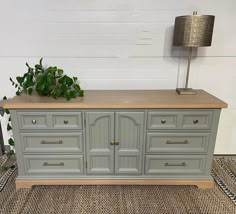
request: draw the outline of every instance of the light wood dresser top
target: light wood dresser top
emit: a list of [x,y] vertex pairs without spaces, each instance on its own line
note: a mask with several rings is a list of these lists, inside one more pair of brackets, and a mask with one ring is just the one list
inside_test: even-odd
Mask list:
[[36,109],[48,109],[57,108],[61,109],[66,108],[73,108],[71,109],[80,108],[80,109],[84,108],[88,109],[99,108],[158,108],[226,108],[228,104],[208,93],[203,90],[198,90],[197,95],[181,95],[177,94],[175,90],[89,90],[84,92],[85,96],[83,97],[79,97],[75,99],[68,101],[64,98],[59,98],[55,99],[50,97],[43,97],[36,95],[31,96],[23,94],[20,96],[16,96],[13,98],[5,101],[1,101],[0,104],[3,108],[14,109],[23,109],[27,108]]

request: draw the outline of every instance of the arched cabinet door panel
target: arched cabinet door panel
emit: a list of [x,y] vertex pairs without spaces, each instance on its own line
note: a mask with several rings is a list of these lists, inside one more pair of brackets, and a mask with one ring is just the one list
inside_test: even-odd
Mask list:
[[128,175],[141,174],[142,166],[142,153],[144,121],[144,112],[85,112],[86,122],[86,137],[87,159],[87,174],[94,175],[115,174]]
[[111,143],[114,139],[114,112],[85,112],[86,122],[86,139],[87,161],[87,174],[114,174],[114,147]]
[[144,120],[144,112],[116,112],[115,117],[115,138],[118,143],[115,147],[115,174],[122,174],[126,175],[133,174],[141,174],[142,158],[143,132]]

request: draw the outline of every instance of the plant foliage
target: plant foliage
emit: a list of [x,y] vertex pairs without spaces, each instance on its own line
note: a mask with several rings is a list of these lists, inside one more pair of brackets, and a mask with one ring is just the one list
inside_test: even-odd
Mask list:
[[[7,128],[8,133],[11,132],[12,128],[10,113],[9,109],[4,109],[4,114],[2,115],[6,114],[8,119]],[[8,157],[12,156],[14,153],[15,142],[13,138],[14,137],[10,137],[8,140],[8,142],[11,147],[10,151],[7,153]],[[7,100],[7,97],[5,96],[1,99],[6,100]],[[9,168],[8,166],[7,169]],[[3,143],[2,141],[1,143]]]
[[70,77],[64,74],[63,70],[56,67],[56,66],[52,67],[44,68],[42,64],[42,58],[41,58],[38,65],[37,63],[34,67],[30,67],[28,63],[26,63],[28,70],[23,76],[17,76],[16,79],[17,83],[10,78],[12,85],[17,89],[16,94],[19,95],[24,92],[30,95],[35,91],[41,96],[49,96],[55,98],[60,97],[64,97],[68,100],[75,98],[79,96],[84,96],[84,91],[82,90],[77,82],[78,78],[76,77]]

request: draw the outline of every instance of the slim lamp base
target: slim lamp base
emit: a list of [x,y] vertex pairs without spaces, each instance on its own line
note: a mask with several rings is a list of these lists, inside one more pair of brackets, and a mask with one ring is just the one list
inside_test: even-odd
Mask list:
[[177,88],[176,91],[179,95],[196,95],[197,93],[197,91],[196,91],[191,88]]

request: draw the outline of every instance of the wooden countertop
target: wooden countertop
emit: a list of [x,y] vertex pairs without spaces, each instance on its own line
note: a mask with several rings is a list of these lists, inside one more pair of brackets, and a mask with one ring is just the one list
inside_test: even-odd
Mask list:
[[206,92],[202,90],[198,90],[198,95],[179,95],[173,90],[89,90],[85,92],[85,96],[76,98],[68,101],[64,98],[60,98],[56,99],[49,97],[41,97],[37,95],[33,95],[31,96],[23,94],[20,96],[15,96],[14,98],[4,101],[0,101],[0,107],[11,109],[20,109],[31,108],[35,109],[70,108],[74,109],[75,108],[120,108],[226,108],[227,104],[221,100]]

